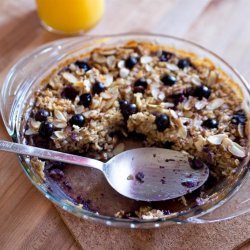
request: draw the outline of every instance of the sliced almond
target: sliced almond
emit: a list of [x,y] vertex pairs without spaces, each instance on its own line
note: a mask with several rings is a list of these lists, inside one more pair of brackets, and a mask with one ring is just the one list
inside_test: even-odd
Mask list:
[[54,120],[54,122],[53,122],[55,127],[58,128],[66,128],[67,126],[67,122],[66,122],[59,120]]
[[214,71],[210,71],[208,79],[208,85],[210,85],[210,86],[216,83],[218,76],[216,72]]
[[222,142],[227,136],[226,134],[216,134],[218,135],[213,135],[208,137],[207,140],[208,142],[214,145],[220,145]]
[[30,136],[28,135],[33,135],[38,133],[38,131],[31,128],[29,128],[29,129],[25,131],[25,135]]
[[208,101],[202,100],[201,101],[197,101],[195,104],[195,108],[198,110],[201,110],[206,106],[207,102]]
[[200,128],[202,123],[202,120],[197,117],[193,119],[192,118],[192,123],[194,128]]
[[178,119],[178,115],[174,110],[170,109],[169,112],[171,114],[172,118],[177,119]]
[[87,111],[83,113],[84,117],[89,118],[94,118],[98,116],[99,116],[100,112],[99,114],[99,111],[95,110],[89,110],[91,111]]
[[84,90],[83,88],[84,92],[88,93],[89,91],[90,93],[91,87],[91,83],[89,79],[85,79],[83,82],[83,86]]
[[39,129],[41,122],[37,121],[33,119],[31,119],[30,122],[31,127],[34,129]]
[[238,130],[238,132],[241,138],[245,137],[244,136],[244,126],[240,123],[239,123],[237,128]]
[[140,62],[143,64],[146,64],[151,62],[152,61],[152,57],[150,56],[143,56],[140,58]]
[[108,56],[116,54],[117,51],[114,49],[107,49],[103,50],[99,53],[102,55]]
[[147,65],[146,63],[145,68],[147,72],[151,72],[153,68],[151,68],[153,67],[148,64]]
[[79,133],[80,131],[80,127],[76,125],[73,125],[73,128],[74,132]]
[[104,92],[103,92],[100,94],[103,99],[107,100],[112,98],[112,94],[106,91]]
[[67,122],[67,120],[65,116],[61,111],[57,110],[55,110],[54,113],[55,117],[60,121]]
[[166,67],[168,67],[166,68],[172,71],[177,71],[179,69],[178,66],[174,65],[176,64],[171,64],[167,63]]
[[58,139],[64,139],[65,137],[65,132],[63,131],[55,131],[54,134]]
[[106,63],[106,57],[97,53],[93,53],[92,56],[93,60],[97,62],[98,63],[102,63],[100,64],[105,63]]
[[108,99],[110,100],[106,101],[104,108],[103,106],[103,110],[107,110],[112,107],[114,103],[116,100],[116,98],[111,98],[113,99]]
[[162,102],[165,98],[165,96],[164,92],[160,92],[158,96],[158,100],[159,98]]
[[211,102],[207,104],[206,109],[209,110],[214,110],[218,108],[224,104],[224,100],[221,98],[217,98],[211,101]]
[[77,105],[76,109],[75,107],[75,112],[76,114],[80,114],[84,112],[85,109],[83,105]]
[[69,82],[74,84],[74,83],[78,82],[78,79],[72,74],[68,72],[63,72],[62,74],[63,78]]
[[187,128],[183,126],[179,128],[177,134],[182,138],[186,138],[187,136]]
[[234,155],[235,156],[241,158],[245,157],[246,155],[245,149],[238,144],[234,142],[232,144],[228,146],[228,151]]
[[194,85],[198,86],[202,85],[201,84],[200,78],[196,75],[193,75],[195,76],[192,76],[191,81]]
[[225,137],[222,141],[221,145],[222,145],[225,150],[227,150],[227,149],[231,144],[232,146],[232,140],[231,140],[227,137]]
[[135,98],[136,106],[139,108],[141,108],[142,104],[141,100],[142,98],[142,93],[138,93],[134,94]]
[[121,68],[120,69],[125,67],[125,62],[126,61],[123,60],[119,61],[117,66],[119,67],[117,68]]
[[103,98],[94,98],[92,101],[91,108],[94,109],[98,108],[100,106],[101,100]]
[[121,68],[119,73],[121,78],[127,78],[127,76],[128,76],[130,71],[126,68]]
[[159,96],[160,91],[158,87],[154,85],[152,85],[151,90],[151,92],[152,96],[156,99],[158,99],[158,94]]
[[112,68],[114,68],[116,63],[116,58],[112,55],[113,56],[108,56],[107,59],[107,65]]
[[107,74],[106,76],[105,74],[105,78],[104,83],[105,87],[109,87],[113,82],[113,76],[111,74]]
[[183,107],[185,110],[190,110],[192,108],[191,103],[191,99],[188,99],[188,100],[184,102]]
[[[162,103],[162,106],[167,109],[170,108],[174,107],[176,105],[173,103],[167,102],[163,102],[165,103]],[[178,118],[178,115],[177,116]]]

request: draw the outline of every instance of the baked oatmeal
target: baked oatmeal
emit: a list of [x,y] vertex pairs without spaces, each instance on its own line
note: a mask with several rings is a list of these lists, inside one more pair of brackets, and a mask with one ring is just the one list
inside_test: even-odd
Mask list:
[[[246,155],[248,139],[248,118],[243,109],[243,95],[240,88],[225,73],[206,58],[198,58],[195,54],[151,43],[132,41],[117,47],[95,49],[89,53],[67,61],[57,69],[47,78],[43,82],[40,89],[35,93],[35,103],[27,123],[26,137],[29,144],[70,153],[75,153],[106,161],[115,155],[125,150],[127,140],[135,139],[144,146],[151,147],[162,147],[180,151],[185,151],[204,162],[210,167],[211,175],[218,177],[228,176],[234,171]],[[144,207],[137,211],[137,216],[147,219],[147,215],[151,217],[162,217],[165,211]],[[50,176],[61,179],[65,173],[59,168],[53,168]],[[44,162],[39,160],[33,161],[33,165],[44,169]],[[122,210],[115,215],[122,217],[125,212]],[[41,175],[45,179],[46,175],[40,170]]]

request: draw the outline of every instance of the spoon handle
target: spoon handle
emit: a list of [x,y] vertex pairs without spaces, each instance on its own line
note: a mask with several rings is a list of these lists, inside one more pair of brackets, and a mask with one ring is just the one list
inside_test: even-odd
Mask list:
[[40,148],[36,147],[30,146],[23,144],[16,143],[0,140],[0,150],[19,154],[33,156],[49,160],[58,161],[71,164],[95,168],[100,170],[103,171],[103,169],[104,163],[100,161],[76,155],[69,154]]

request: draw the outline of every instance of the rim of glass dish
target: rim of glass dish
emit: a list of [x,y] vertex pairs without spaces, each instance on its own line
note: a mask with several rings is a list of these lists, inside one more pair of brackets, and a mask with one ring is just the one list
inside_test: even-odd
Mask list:
[[[125,219],[102,215],[80,208],[72,204],[72,205],[54,196],[53,193],[48,193],[46,188],[42,185],[38,183],[33,179],[28,170],[28,165],[22,156],[18,155],[19,162],[28,178],[37,189],[42,192],[44,196],[66,211],[76,216],[102,223],[111,226],[138,228],[142,227],[149,228],[159,227],[168,223],[171,222],[179,224],[190,222],[196,222],[192,218],[200,217],[211,212],[222,205],[232,197],[243,184],[247,177],[248,170],[247,167],[235,182],[233,187],[225,193],[222,199],[216,197],[216,202],[210,207],[204,209],[202,205],[194,205],[187,210],[174,213],[165,218],[148,220],[136,219]],[[98,35],[79,37],[71,37],[53,41],[45,44],[30,52],[29,54],[17,61],[15,65],[11,68],[9,72],[14,69],[16,65],[20,64],[40,51],[48,47],[57,43],[60,44],[64,41],[66,43],[75,40],[86,42],[93,41],[97,39],[114,38],[120,37],[125,38],[129,36],[156,37],[168,38],[187,43],[204,51],[212,55],[228,67],[239,79],[250,94],[250,88],[242,75],[233,67],[222,58],[215,53],[194,42],[181,38],[169,35],[151,33],[129,32],[130,33],[125,33],[106,35]],[[17,142],[16,131],[12,136],[13,141]],[[15,131],[16,129],[17,117],[15,117]],[[202,210],[198,214],[194,213],[199,210]],[[178,218],[185,215],[185,219]],[[3,86],[2,90],[8,86]],[[187,217],[190,213],[191,217]]]

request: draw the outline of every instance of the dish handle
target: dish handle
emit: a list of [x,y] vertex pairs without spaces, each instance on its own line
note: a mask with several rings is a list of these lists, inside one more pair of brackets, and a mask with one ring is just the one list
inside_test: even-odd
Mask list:
[[195,217],[195,216],[188,219],[189,222],[196,223],[206,223],[217,222],[226,220],[234,218],[241,215],[245,215],[250,212],[250,198],[249,194],[250,188],[250,169],[249,169],[246,177],[245,178],[244,182],[238,190],[235,190],[236,192],[232,197],[223,204],[211,212],[209,212],[203,215]]

